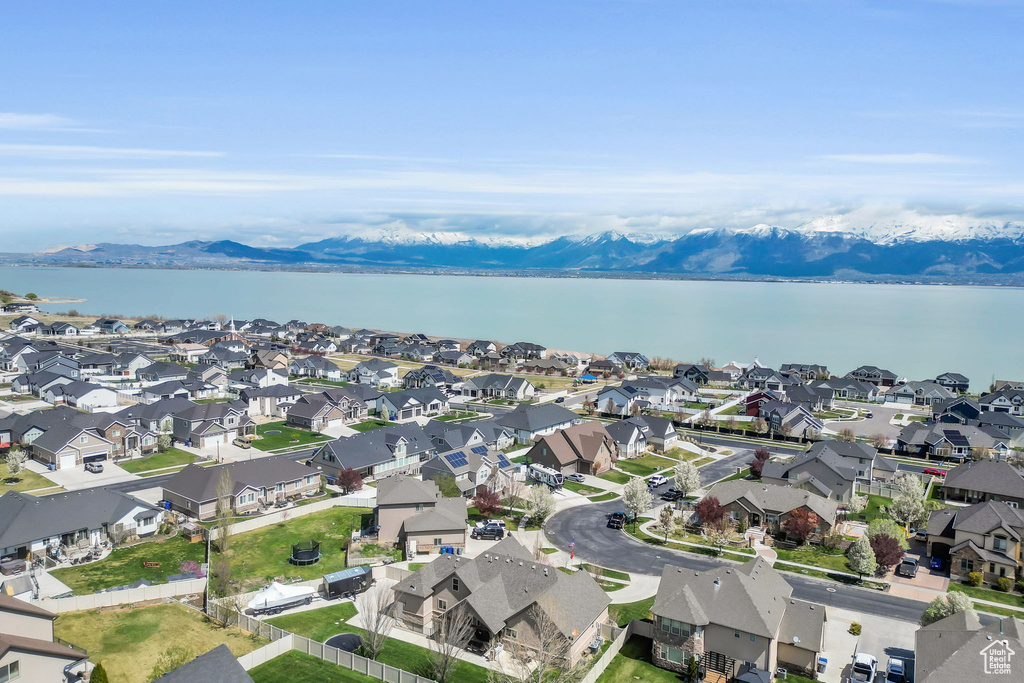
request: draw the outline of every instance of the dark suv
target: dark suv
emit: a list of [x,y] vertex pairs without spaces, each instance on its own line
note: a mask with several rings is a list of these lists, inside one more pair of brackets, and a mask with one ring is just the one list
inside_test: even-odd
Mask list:
[[621,512],[615,512],[610,515],[608,523],[608,527],[614,529],[623,529],[626,519],[625,513],[620,511]]
[[504,538],[505,534],[505,530],[496,525],[488,525],[483,527],[473,529],[471,533],[471,538],[475,539],[494,540],[500,540]]

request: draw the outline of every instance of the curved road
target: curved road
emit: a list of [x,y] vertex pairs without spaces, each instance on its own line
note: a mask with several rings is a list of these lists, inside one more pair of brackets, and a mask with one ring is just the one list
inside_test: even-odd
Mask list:
[[[731,561],[650,545],[636,539],[624,531],[608,529],[607,516],[621,507],[621,502],[612,501],[605,503],[578,506],[561,511],[552,516],[545,525],[545,532],[552,543],[567,552],[569,543],[574,542],[575,556],[607,568],[637,574],[660,575],[664,566],[670,564],[698,571],[735,564]],[[783,575],[793,587],[793,597],[820,604],[917,623],[925,606],[922,602],[893,596],[885,593],[807,577],[788,572]]]

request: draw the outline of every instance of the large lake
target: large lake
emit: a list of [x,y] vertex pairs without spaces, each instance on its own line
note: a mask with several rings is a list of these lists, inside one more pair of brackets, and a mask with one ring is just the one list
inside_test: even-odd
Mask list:
[[[786,362],[827,364],[831,372],[842,374],[861,364],[879,365],[911,379],[927,379],[947,370],[969,375],[974,390],[985,389],[993,378],[1024,379],[1021,341],[1024,337],[1024,289],[973,287],[547,278],[521,278],[411,275],[22,267],[4,266],[0,268],[0,290],[86,298],[88,303],[75,306],[84,313],[130,316],[202,317],[222,313],[239,318],[265,317],[283,322],[289,319],[466,338],[533,341],[553,348],[606,354],[619,349],[689,361],[709,356],[718,362],[759,360],[775,367]],[[68,305],[48,307],[65,311]]]

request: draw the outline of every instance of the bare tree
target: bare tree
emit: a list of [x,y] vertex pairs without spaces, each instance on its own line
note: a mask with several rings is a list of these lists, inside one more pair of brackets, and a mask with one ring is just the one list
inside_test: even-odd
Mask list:
[[540,606],[534,605],[527,613],[527,619],[533,627],[535,640],[532,647],[515,640],[505,641],[506,660],[499,659],[489,673],[488,683],[574,683],[582,678],[586,671],[583,666],[571,662],[571,651],[573,639],[581,635],[574,632],[566,633]]
[[392,613],[392,582],[378,581],[369,589],[360,594],[356,601],[357,607],[365,634],[363,640],[362,648],[368,658],[376,660],[387,641],[395,622]]
[[216,518],[217,538],[217,546],[220,553],[226,552],[230,548],[231,527],[234,493],[234,482],[230,472],[230,468],[225,466],[222,470],[217,486]]
[[711,416],[710,409],[705,409],[697,420],[698,424],[703,428],[706,429],[715,424],[715,419]]
[[459,661],[458,657],[460,649],[465,647],[473,631],[473,618],[466,608],[461,604],[445,612],[435,619],[435,627],[433,637],[429,644],[430,648],[430,667],[431,677],[438,683],[447,683]]
[[887,447],[889,442],[889,438],[883,434],[879,434],[872,435],[871,440],[871,444],[874,448],[879,449]]
[[512,476],[508,478],[505,487],[506,496],[508,500],[508,507],[518,507],[522,503],[524,487],[526,486],[525,482]]
[[614,401],[610,397],[605,403],[604,409],[603,413],[610,415],[616,414]]
[[699,360],[699,364],[710,370],[715,367],[715,360],[710,357],[703,357]]
[[754,420],[752,426],[754,431],[760,436],[764,435],[769,429],[767,422],[763,418],[758,418]]
[[784,439],[788,440],[792,433],[792,428],[789,424],[781,423],[776,433],[783,437]]
[[856,438],[855,434],[852,428],[841,428],[837,434],[837,440],[847,442],[854,442]]
[[736,431],[737,429],[738,422],[735,416],[729,415],[726,421],[726,427],[732,432]]

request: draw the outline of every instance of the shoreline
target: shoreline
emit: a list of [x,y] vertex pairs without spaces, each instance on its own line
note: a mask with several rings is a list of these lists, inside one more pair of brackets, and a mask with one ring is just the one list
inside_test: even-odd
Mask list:
[[470,277],[655,281],[724,282],[783,284],[938,286],[947,287],[1024,288],[1024,281],[1007,283],[966,279],[962,282],[954,282],[944,278],[924,276],[908,278],[876,276],[863,278],[847,277],[817,278],[704,273],[696,274],[648,272],[554,270],[550,269],[520,270],[479,269],[446,267],[314,267],[274,267],[267,264],[248,264],[244,266],[212,265],[100,264],[72,263],[23,263],[0,262],[0,267],[85,269],[94,270],[130,270],[293,273],[362,275],[410,275],[447,277]]

